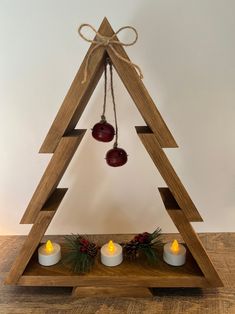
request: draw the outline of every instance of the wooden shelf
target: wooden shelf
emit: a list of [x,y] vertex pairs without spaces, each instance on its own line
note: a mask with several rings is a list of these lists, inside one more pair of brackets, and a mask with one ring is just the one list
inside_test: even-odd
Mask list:
[[[176,267],[167,265],[162,259],[162,247],[159,252],[161,259],[156,266],[150,266],[143,260],[139,260],[134,262],[124,261],[121,265],[114,267],[107,267],[101,264],[98,257],[92,272],[83,275],[79,275],[72,272],[61,262],[56,265],[48,267],[41,266],[37,261],[37,254],[35,253],[29,263],[22,276],[19,280],[17,284],[27,286],[76,286],[80,287],[85,286],[128,286],[139,287],[137,286],[148,287],[206,287],[210,286],[188,250],[187,262],[184,266]],[[61,244],[62,248],[62,253],[63,255],[65,245]]]

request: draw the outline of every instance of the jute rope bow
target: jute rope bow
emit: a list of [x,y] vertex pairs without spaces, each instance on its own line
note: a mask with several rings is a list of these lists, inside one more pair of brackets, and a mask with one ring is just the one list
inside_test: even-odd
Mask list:
[[[128,59],[124,57],[119,53],[116,50],[113,45],[130,46],[134,45],[137,41],[138,37],[138,34],[135,28],[131,26],[126,26],[122,27],[115,33],[110,37],[104,36],[99,33],[92,25],[88,24],[81,24],[78,30],[79,35],[86,41],[95,44],[93,48],[90,51],[87,57],[85,62],[84,77],[82,84],[86,82],[87,80],[88,65],[89,65],[90,58],[93,52],[98,48],[102,46],[105,47],[109,47],[118,58],[123,61],[130,65],[136,69],[141,80],[142,78],[143,80],[143,75],[139,66],[133,63]],[[135,34],[135,38],[132,42],[128,43],[120,42],[122,41],[115,40],[115,36],[124,29],[128,29],[132,30]],[[88,27],[94,31],[96,35],[96,39],[92,40],[84,36],[81,31],[84,27]]]

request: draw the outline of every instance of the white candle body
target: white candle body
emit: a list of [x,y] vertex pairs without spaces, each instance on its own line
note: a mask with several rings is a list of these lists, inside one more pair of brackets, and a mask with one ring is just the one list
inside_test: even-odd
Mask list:
[[111,253],[108,249],[108,244],[103,245],[101,248],[101,262],[106,266],[111,266],[109,267],[116,266],[122,263],[123,259],[122,246],[116,243],[113,243],[114,247],[114,251],[112,252]]
[[168,243],[164,245],[163,254],[163,258],[166,263],[173,266],[183,266],[181,265],[185,264],[186,258],[186,248],[181,244],[179,244],[179,250],[177,251],[176,252],[171,250],[171,247],[172,243]]
[[49,253],[46,249],[46,244],[43,245],[39,247],[38,252],[38,263],[44,266],[51,266],[56,264],[60,261],[61,257],[61,249],[60,245],[56,243],[52,243],[53,247],[53,250],[50,252]]

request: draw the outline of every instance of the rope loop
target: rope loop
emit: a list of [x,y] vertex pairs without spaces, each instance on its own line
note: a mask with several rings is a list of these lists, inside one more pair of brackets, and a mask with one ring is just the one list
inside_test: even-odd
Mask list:
[[[137,42],[138,38],[138,33],[136,29],[134,27],[130,26],[126,26],[122,27],[110,37],[105,36],[100,34],[92,25],[88,24],[81,24],[79,28],[78,27],[78,32],[81,38],[82,38],[86,41],[91,43],[95,45],[93,47],[90,51],[86,59],[84,73],[84,77],[82,83],[82,84],[86,82],[87,81],[87,77],[88,67],[91,55],[93,54],[95,50],[101,46],[105,47],[109,47],[119,59],[125,62],[130,65],[137,70],[140,79],[143,79],[143,75],[139,66],[131,62],[128,58],[124,57],[118,52],[117,51],[113,45],[130,46],[134,45]],[[135,37],[132,41],[128,43],[122,42],[118,40],[115,40],[116,35],[126,29],[133,30]],[[83,34],[82,31],[85,27],[90,28],[96,35],[95,39],[94,40],[90,39]]]

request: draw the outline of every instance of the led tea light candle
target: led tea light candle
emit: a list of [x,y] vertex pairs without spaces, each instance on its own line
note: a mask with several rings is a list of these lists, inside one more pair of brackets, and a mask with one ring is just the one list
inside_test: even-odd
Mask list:
[[44,266],[51,266],[58,263],[60,261],[61,257],[61,248],[59,244],[56,243],[52,243],[49,239],[46,243],[39,247],[38,252],[38,263]]
[[112,243],[114,242],[110,240],[108,244],[103,245],[101,249],[101,262],[106,266],[116,266],[122,263],[123,259],[122,246],[116,243]]
[[184,263],[185,265],[186,255],[186,248],[181,244],[179,244],[177,240],[175,240],[171,243],[168,243],[164,245],[163,254],[163,260],[168,264],[174,266],[182,266]]

